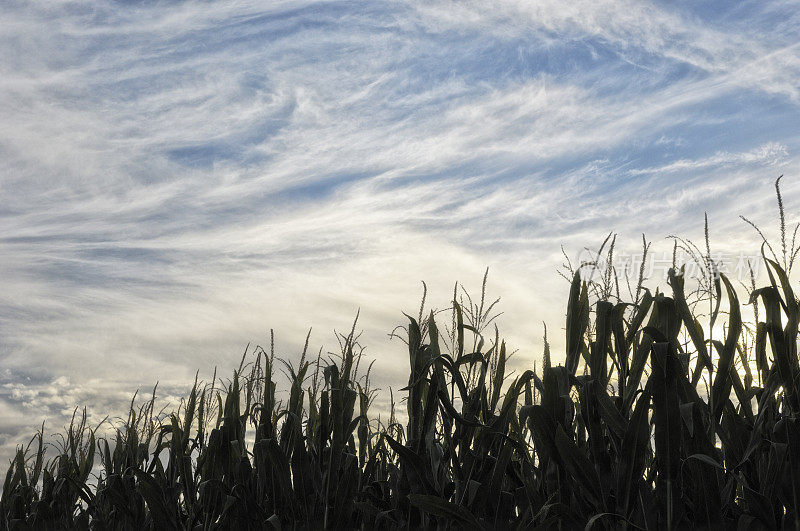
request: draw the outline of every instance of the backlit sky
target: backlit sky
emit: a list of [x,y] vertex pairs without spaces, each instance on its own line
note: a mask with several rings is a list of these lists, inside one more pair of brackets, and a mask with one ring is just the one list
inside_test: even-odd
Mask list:
[[163,399],[183,392],[197,370],[207,378],[215,365],[228,375],[248,342],[266,344],[274,327],[280,354],[295,360],[310,326],[312,349],[335,350],[334,329],[347,330],[358,309],[367,358],[375,358],[376,386],[402,388],[408,364],[402,344],[387,337],[404,312],[416,313],[425,279],[433,307],[446,307],[456,279],[474,293],[489,266],[489,295],[502,297],[500,326],[517,353],[515,369],[524,369],[540,358],[544,321],[548,324],[556,359],[563,356],[563,319],[568,285],[556,273],[563,248],[575,258],[584,245],[597,246],[610,230],[620,233],[620,248],[638,249],[643,231],[658,252],[671,250],[668,234],[702,238],[703,212],[708,212],[712,239],[721,253],[758,253],[758,238],[738,217],[741,213],[774,230],[773,182],[780,173],[791,220],[800,198],[800,1],[680,1],[663,3],[590,1],[223,2],[2,1],[0,13],[0,444],[22,443],[46,417],[52,431],[76,405],[89,405],[93,420],[122,412],[133,391],[161,382]]

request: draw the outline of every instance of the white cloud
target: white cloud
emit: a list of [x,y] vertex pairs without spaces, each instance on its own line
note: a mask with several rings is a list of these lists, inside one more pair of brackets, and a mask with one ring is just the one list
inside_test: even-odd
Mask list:
[[687,159],[681,159],[662,166],[651,168],[639,168],[628,171],[632,175],[652,174],[661,173],[671,173],[679,171],[694,171],[714,167],[738,165],[750,165],[755,164],[763,166],[775,166],[786,162],[790,156],[785,145],[777,142],[771,142],[762,145],[755,149],[750,151],[735,153],[720,151],[710,156],[695,160]]
[[[500,3],[492,10],[481,4],[417,3],[352,7],[328,3],[189,2],[124,9],[98,0],[82,11],[70,4],[5,4],[0,37],[0,159],[0,352],[8,370],[0,397],[0,426],[19,436],[45,416],[57,424],[74,405],[90,403],[97,414],[124,406],[131,392],[161,379],[175,395],[197,370],[232,369],[247,341],[266,342],[269,328],[276,328],[280,352],[294,357],[310,325],[313,344],[334,347],[332,328],[346,329],[360,306],[367,356],[377,356],[378,386],[402,386],[406,364],[401,343],[389,341],[386,334],[419,304],[420,280],[427,280],[435,306],[447,305],[455,279],[475,288],[489,265],[491,290],[503,298],[503,325],[521,368],[540,356],[541,321],[547,321],[555,353],[559,352],[565,287],[553,271],[561,261],[559,245],[576,252],[615,228],[636,247],[640,231],[657,239],[677,231],[696,238],[704,209],[730,249],[758,243],[753,234],[739,231],[737,213],[765,212],[774,174],[798,168],[797,48],[787,36],[757,39],[741,19],[704,23],[699,15],[644,3]],[[800,197],[800,188],[786,177],[786,201]]]

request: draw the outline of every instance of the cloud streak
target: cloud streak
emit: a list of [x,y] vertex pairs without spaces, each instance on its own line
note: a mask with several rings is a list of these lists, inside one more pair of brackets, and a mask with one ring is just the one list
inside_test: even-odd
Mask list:
[[556,353],[565,291],[554,270],[561,262],[560,245],[575,253],[616,229],[636,248],[642,231],[658,240],[674,232],[696,237],[706,210],[723,249],[758,248],[756,235],[742,229],[738,213],[769,223],[771,180],[786,172],[785,201],[800,198],[800,188],[788,176],[797,169],[800,59],[796,3],[696,6],[617,2],[499,2],[495,4],[408,1],[391,4],[319,2],[180,2],[131,5],[97,0],[86,4],[9,2],[0,9],[0,87],[0,348],[4,371],[0,381],[0,432],[16,443],[45,417],[57,425],[76,404],[89,402],[96,414],[123,406],[132,391],[162,381],[166,397],[179,394],[197,370],[232,369],[247,341],[264,342],[275,327],[281,353],[294,357],[311,325],[315,344],[333,346],[332,328],[345,329],[360,306],[367,354],[377,357],[378,386],[398,388],[405,368],[402,346],[386,337],[406,309],[414,312],[425,279],[437,306],[447,306],[455,279],[477,288],[485,266],[490,266],[490,289],[503,297],[503,324],[521,367],[539,358],[543,320],[549,324]]

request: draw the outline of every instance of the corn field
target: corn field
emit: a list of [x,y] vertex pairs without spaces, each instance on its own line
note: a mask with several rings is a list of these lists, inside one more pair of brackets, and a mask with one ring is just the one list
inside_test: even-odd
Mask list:
[[[581,277],[581,266],[569,273],[563,365],[553,365],[546,345],[542,368],[513,375],[506,369],[510,355],[498,331],[488,326],[493,305],[454,299],[449,311],[410,317],[400,333],[408,348],[409,375],[406,388],[392,392],[391,412],[382,418],[370,412],[376,393],[364,368],[355,330],[341,336],[341,354],[328,358],[303,354],[297,367],[276,357],[270,349],[256,349],[226,381],[197,382],[175,412],[158,415],[151,400],[131,410],[112,432],[91,429],[79,414],[62,436],[55,456],[47,458],[43,432],[18,450],[5,476],[0,507],[2,529],[676,529],[800,529],[800,367],[797,346],[800,305],[789,280],[790,260],[768,255],[766,246],[761,250],[769,282],[749,289],[749,300],[741,301],[729,278],[709,266],[708,285],[689,291],[681,267],[669,270],[668,291],[653,293],[639,284],[630,300],[621,301],[610,275],[594,280]],[[752,304],[756,321],[743,323],[742,305]],[[290,385],[286,396],[276,392],[279,375]]]

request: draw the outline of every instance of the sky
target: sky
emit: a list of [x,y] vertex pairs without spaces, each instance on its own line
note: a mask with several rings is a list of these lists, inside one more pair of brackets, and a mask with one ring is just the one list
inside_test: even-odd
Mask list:
[[[775,235],[774,181],[779,175],[790,222],[800,201],[800,1],[559,2],[546,0],[347,2],[225,1],[3,1],[0,5],[0,375],[0,444],[6,450],[27,441],[44,419],[50,432],[64,425],[75,406],[88,406],[91,421],[123,414],[132,394],[159,384],[158,396],[167,403],[184,393],[195,376],[231,373],[248,343],[266,345],[274,328],[278,354],[296,362],[309,328],[311,350],[335,351],[335,330],[348,331],[357,312],[367,359],[374,359],[373,380],[385,392],[406,385],[408,361],[401,342],[388,338],[392,329],[418,310],[425,280],[431,308],[448,307],[456,280],[476,294],[487,266],[489,297],[501,297],[499,326],[515,354],[513,369],[524,370],[540,359],[546,323],[556,362],[563,358],[563,323],[568,285],[557,273],[565,253],[575,260],[614,230],[620,255],[638,253],[645,233],[656,258],[672,251],[671,234],[701,240],[706,212],[714,250],[730,260],[758,254],[759,236],[738,217],[743,214]],[[657,263],[648,286],[665,285]]]

